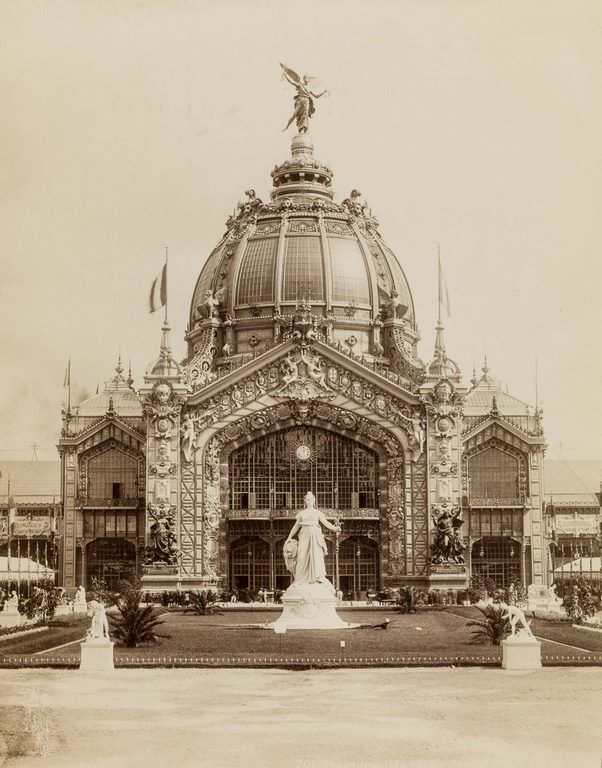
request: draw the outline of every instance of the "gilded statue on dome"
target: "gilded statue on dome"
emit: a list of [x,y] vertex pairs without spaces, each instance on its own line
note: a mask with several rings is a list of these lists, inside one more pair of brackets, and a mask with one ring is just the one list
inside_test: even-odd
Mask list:
[[296,93],[294,100],[294,111],[284,130],[285,132],[295,120],[299,134],[306,133],[309,127],[309,120],[313,115],[315,111],[314,100],[328,94],[327,90],[318,93],[312,90],[311,81],[317,79],[306,75],[305,74],[302,78],[293,70],[281,63],[284,78],[295,87]]

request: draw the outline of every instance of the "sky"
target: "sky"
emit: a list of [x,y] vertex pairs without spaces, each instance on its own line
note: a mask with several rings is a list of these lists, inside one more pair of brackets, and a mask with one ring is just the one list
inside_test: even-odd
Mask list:
[[0,288],[3,375],[0,381],[0,458],[30,459],[36,442],[38,458],[56,459],[65,368],[71,358],[73,402],[93,394],[112,374],[120,351],[126,368],[130,358],[136,385],[159,350],[161,316],[147,311],[149,285],[161,269],[166,244],[170,254],[169,302],[174,351],[185,357],[184,331],[194,284],[203,263],[223,233],[225,220],[249,187],[268,200],[271,168],[288,157],[293,130],[282,132],[292,110],[292,87],[280,78],[280,62],[319,78],[331,94],[319,100],[311,128],[316,157],[334,169],[335,196],[340,201],[359,188],[380,220],[380,231],[403,265],[414,296],[423,360],[431,358],[437,309],[437,248],[439,244],[452,312],[445,320],[448,352],[469,380],[486,352],[491,372],[513,395],[534,404],[536,359],[549,458],[585,459],[602,458],[600,260],[602,167],[600,137],[602,133],[602,4],[540,0],[405,0],[271,2],[246,0],[68,1],[22,2],[7,0],[0,4],[0,96],[4,114],[0,126],[1,275]]

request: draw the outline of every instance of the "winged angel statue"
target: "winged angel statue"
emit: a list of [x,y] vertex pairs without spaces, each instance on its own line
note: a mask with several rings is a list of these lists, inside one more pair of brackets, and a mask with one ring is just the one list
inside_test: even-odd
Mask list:
[[317,79],[306,75],[302,78],[293,70],[281,63],[284,78],[295,87],[297,92],[294,98],[294,111],[284,130],[285,132],[295,120],[299,134],[308,132],[309,119],[315,112],[314,100],[324,95],[330,95],[327,90],[318,93],[312,90],[311,82]]

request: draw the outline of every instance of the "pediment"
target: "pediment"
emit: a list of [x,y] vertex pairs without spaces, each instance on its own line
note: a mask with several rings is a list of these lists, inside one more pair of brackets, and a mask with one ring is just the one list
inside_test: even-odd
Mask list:
[[493,416],[489,415],[462,435],[462,442],[464,443],[473,438],[480,433],[485,431],[496,425],[500,426],[514,437],[520,440],[527,446],[543,444],[543,437],[539,436],[533,436],[528,434],[508,420],[501,416]]
[[[314,367],[313,371],[314,375],[304,376],[303,381],[310,379],[321,387],[323,395],[327,395],[330,384],[335,380],[333,369],[337,369],[356,380],[360,380],[385,395],[402,401],[406,404],[419,406],[419,397],[398,384],[399,377],[393,373],[388,376],[375,371],[353,358],[327,345],[317,341],[310,345],[299,345],[290,339],[275,346],[255,359],[209,383],[189,396],[187,403],[194,406],[216,397],[234,386],[247,382],[255,377],[268,375],[268,391],[260,386],[261,394],[276,389],[287,381],[280,381],[283,376],[282,366],[288,367],[287,360],[292,357],[293,361],[298,361],[303,350],[310,365],[315,361],[324,365],[327,387],[319,384],[320,375]],[[308,400],[320,395],[316,387],[309,385],[304,396]],[[299,383],[290,389],[303,396]]]

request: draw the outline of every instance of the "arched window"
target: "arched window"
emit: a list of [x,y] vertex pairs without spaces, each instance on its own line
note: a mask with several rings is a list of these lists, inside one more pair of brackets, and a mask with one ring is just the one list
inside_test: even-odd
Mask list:
[[470,497],[497,498],[517,498],[519,494],[519,464],[516,458],[494,447],[490,447],[470,458],[468,462],[470,482]]
[[316,495],[317,506],[322,509],[377,509],[378,455],[351,439],[326,430],[309,427],[295,427],[263,437],[234,451],[229,461],[230,509],[302,509],[305,494],[310,490]]

